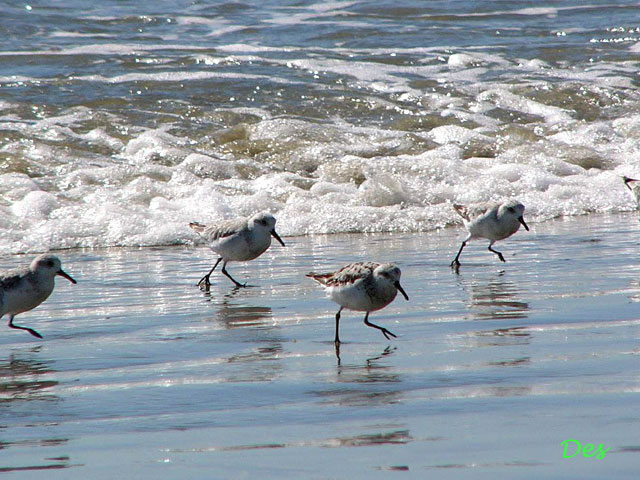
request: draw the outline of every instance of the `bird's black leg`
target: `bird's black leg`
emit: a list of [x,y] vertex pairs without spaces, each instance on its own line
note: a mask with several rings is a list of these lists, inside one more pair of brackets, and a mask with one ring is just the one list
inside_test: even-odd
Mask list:
[[459,258],[462,252],[462,251],[466,245],[466,241],[463,241],[457,254],[455,258],[451,263],[451,267],[456,267],[460,266]]
[[339,339],[339,322],[341,315],[342,308],[340,308],[335,317],[336,319],[336,325],[335,338],[334,342],[337,346],[341,343]]
[[209,272],[208,274],[201,278],[197,285],[197,286],[201,286],[204,281],[205,288],[208,292],[208,290],[211,284],[210,283],[210,276],[213,272],[222,259],[223,258],[219,258],[213,267]]
[[502,262],[506,262],[501,252],[498,251],[493,249],[492,247],[493,243],[491,243],[487,249],[497,255]]
[[236,287],[240,288],[242,287],[246,287],[246,284],[242,284],[238,282],[234,279],[231,276],[226,270],[226,261],[224,264],[223,262],[222,273],[226,276],[234,283]]
[[386,338],[390,340],[389,335],[393,336],[394,338],[397,336],[385,328],[379,326],[372,323],[368,321],[369,312],[367,312],[364,319],[364,322],[367,326],[379,329]]
[[11,315],[9,321],[8,326],[15,329],[19,329],[28,331],[31,334],[36,337],[41,339],[43,338],[36,330],[26,327],[16,325],[13,323],[14,315]]

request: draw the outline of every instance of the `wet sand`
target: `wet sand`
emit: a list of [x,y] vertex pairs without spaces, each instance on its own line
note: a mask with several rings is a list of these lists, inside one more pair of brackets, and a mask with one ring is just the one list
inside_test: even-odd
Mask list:
[[[0,469],[9,478],[62,478],[66,479],[281,478],[337,479],[384,478],[634,478],[640,464],[638,395],[640,391],[640,228],[636,214],[584,216],[538,224],[495,246],[506,255],[505,265],[486,250],[486,241],[471,242],[461,257],[462,266],[457,274],[448,267],[464,235],[461,227],[423,234],[345,235],[284,238],[287,248],[274,244],[266,255],[249,264],[230,264],[231,274],[256,286],[235,291],[228,280],[216,274],[208,295],[194,286],[216,258],[206,247],[58,251],[65,269],[80,282],[74,286],[60,278],[53,296],[35,311],[17,317],[17,323],[36,328],[45,339],[0,327],[0,424],[1,428]],[[361,313],[343,312],[339,364],[333,344],[335,306],[304,272],[331,270],[353,260],[394,261],[401,267],[409,302],[400,297],[369,319],[399,335],[390,341],[362,323]],[[562,442],[569,439],[610,448],[604,458],[577,456],[564,459]],[[30,261],[31,256],[3,258],[3,269]]]

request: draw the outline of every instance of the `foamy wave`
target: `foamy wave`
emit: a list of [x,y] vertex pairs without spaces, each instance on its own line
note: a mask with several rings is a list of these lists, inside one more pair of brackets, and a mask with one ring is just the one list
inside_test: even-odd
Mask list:
[[[526,205],[529,222],[565,215],[633,210],[634,205],[621,180],[621,175],[640,176],[638,94],[628,87],[634,74],[628,65],[602,63],[580,70],[537,59],[516,59],[482,51],[440,48],[314,49],[313,55],[301,48],[227,44],[207,53],[183,46],[175,50],[194,68],[166,68],[167,58],[142,69],[107,76],[104,71],[74,77],[73,81],[93,88],[124,88],[120,84],[163,82],[169,88],[216,79],[232,85],[239,80],[243,98],[224,96],[194,107],[185,101],[134,105],[131,112],[80,106],[52,114],[33,112],[17,102],[0,102],[0,117],[6,137],[0,151],[5,160],[0,173],[0,252],[29,252],[60,248],[186,244],[200,241],[187,226],[190,221],[209,223],[266,209],[276,214],[279,232],[284,235],[343,232],[420,231],[444,227],[459,222],[451,206],[453,202],[472,203],[517,197]],[[133,45],[101,45],[102,53],[129,53]],[[70,55],[85,55],[87,47],[74,46],[60,51]],[[544,15],[550,12],[530,10],[519,15]],[[59,79],[29,79],[55,84]],[[153,52],[158,46],[149,46],[140,51]],[[252,69],[257,62],[269,68]],[[143,126],[131,121],[143,117]],[[370,60],[374,54],[385,61]]]
[[[637,144],[617,134],[635,130],[638,120],[632,118],[559,132],[537,141],[522,141],[507,148],[493,144],[497,157],[465,157],[465,148],[479,138],[490,144],[504,140],[469,129],[451,126],[435,128],[429,134],[440,145],[422,153],[389,154],[397,147],[410,151],[420,139],[408,140],[405,132],[378,131],[347,126],[325,125],[281,118],[265,120],[246,130],[244,140],[248,144],[285,142],[287,146],[260,159],[237,161],[230,155],[195,153],[188,142],[161,129],[148,130],[128,141],[122,149],[107,136],[98,142],[122,151],[109,165],[90,166],[66,171],[54,178],[41,179],[15,173],[0,175],[3,208],[2,245],[3,252],[37,251],[55,248],[124,246],[192,243],[198,241],[187,226],[191,220],[208,223],[265,209],[276,213],[279,231],[285,235],[344,232],[417,231],[438,228],[457,222],[450,203],[495,200],[506,197],[519,197],[527,207],[527,216],[531,221],[590,212],[621,211],[633,209],[619,176],[636,173]],[[96,128],[91,135],[100,140],[101,130]]]

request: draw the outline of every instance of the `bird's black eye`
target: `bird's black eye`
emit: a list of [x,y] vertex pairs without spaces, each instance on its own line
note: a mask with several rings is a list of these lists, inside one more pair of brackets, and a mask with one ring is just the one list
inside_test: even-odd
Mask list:
[[507,211],[508,210],[511,213],[515,213],[515,208],[513,207],[508,207]]

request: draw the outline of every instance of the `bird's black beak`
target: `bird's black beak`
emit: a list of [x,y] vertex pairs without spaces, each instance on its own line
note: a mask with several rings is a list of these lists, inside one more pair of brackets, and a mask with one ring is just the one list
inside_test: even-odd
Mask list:
[[76,280],[72,278],[72,277],[62,270],[60,270],[57,274],[69,280],[72,284],[76,284],[77,282]]
[[529,231],[529,228],[525,222],[523,217],[521,215],[518,219],[519,222],[524,226],[525,230]]
[[638,180],[624,176],[622,177],[625,184],[630,190],[632,190],[632,186],[628,184],[635,182],[638,182]]
[[399,282],[395,282],[394,285],[397,289],[404,297],[408,302],[409,298],[407,294],[402,287]]
[[277,231],[273,230],[270,232],[273,237],[284,247],[285,245],[281,238],[279,236],[276,232]]

